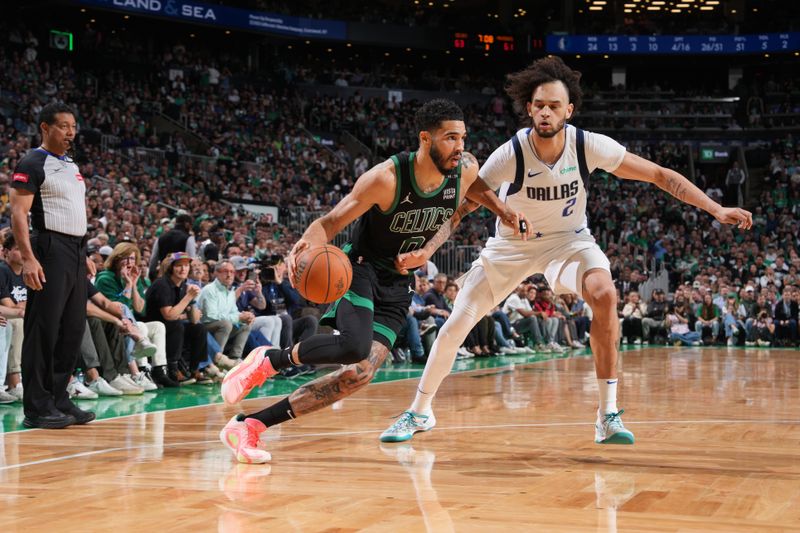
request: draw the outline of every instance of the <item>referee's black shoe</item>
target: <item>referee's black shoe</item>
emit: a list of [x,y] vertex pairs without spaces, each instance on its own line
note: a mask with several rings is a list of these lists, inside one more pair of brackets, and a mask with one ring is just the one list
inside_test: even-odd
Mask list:
[[82,410],[76,406],[71,407],[73,408],[64,411],[65,415],[72,416],[75,420],[75,425],[83,425],[95,420],[96,416],[94,412]]
[[34,416],[26,416],[23,421],[23,426],[29,428],[56,429],[61,429],[77,423],[76,418],[70,414],[66,414],[56,411],[57,412],[46,415]]

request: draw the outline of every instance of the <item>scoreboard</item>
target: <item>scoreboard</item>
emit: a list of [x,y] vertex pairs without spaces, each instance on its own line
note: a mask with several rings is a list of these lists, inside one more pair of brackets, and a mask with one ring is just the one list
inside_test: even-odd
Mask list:
[[466,50],[481,51],[486,54],[527,53],[542,53],[545,48],[545,35],[519,35],[484,33],[455,32],[449,46],[456,50]]
[[662,35],[658,36],[610,35],[547,35],[546,46],[548,53],[598,54],[743,54],[792,52],[800,50],[800,32],[787,32],[741,35]]
[[453,38],[453,48],[458,49],[473,49],[482,50],[486,52],[502,51],[503,52],[515,52],[515,40],[513,35],[501,35],[481,33],[474,33],[456,32]]

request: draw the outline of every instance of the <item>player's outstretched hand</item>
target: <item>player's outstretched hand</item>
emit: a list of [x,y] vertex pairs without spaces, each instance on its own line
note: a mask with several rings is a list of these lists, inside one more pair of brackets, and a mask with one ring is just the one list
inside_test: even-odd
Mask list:
[[423,248],[398,255],[395,259],[394,264],[397,271],[404,275],[408,275],[409,271],[426,265],[430,255]]
[[302,252],[311,246],[310,242],[304,239],[299,239],[291,250],[286,260],[286,265],[290,284],[294,287],[295,274],[297,263],[296,265],[297,258]]
[[735,224],[738,228],[748,230],[752,228],[752,213],[746,210],[739,208],[732,208],[723,207],[715,214],[715,218],[720,222],[726,224]]

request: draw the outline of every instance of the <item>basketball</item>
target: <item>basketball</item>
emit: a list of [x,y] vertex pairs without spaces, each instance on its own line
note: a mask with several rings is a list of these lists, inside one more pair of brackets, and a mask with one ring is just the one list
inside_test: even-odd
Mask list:
[[348,257],[341,249],[333,245],[323,245],[306,249],[298,256],[294,282],[294,285],[303,297],[308,301],[321,304],[334,302],[343,296],[349,288],[352,281],[352,268]]

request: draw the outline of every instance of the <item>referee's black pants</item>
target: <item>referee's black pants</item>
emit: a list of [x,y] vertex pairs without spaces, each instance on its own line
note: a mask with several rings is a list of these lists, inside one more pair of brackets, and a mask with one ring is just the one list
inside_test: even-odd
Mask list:
[[87,302],[86,253],[84,239],[51,232],[40,232],[31,237],[32,250],[43,268],[46,281],[40,291],[29,290],[27,300],[24,322],[24,338],[22,346],[22,380],[24,391],[24,414],[29,417],[44,416],[57,413],[58,409],[68,409],[73,405],[68,396],[66,389],[78,358],[83,331],[86,326],[86,308]]

